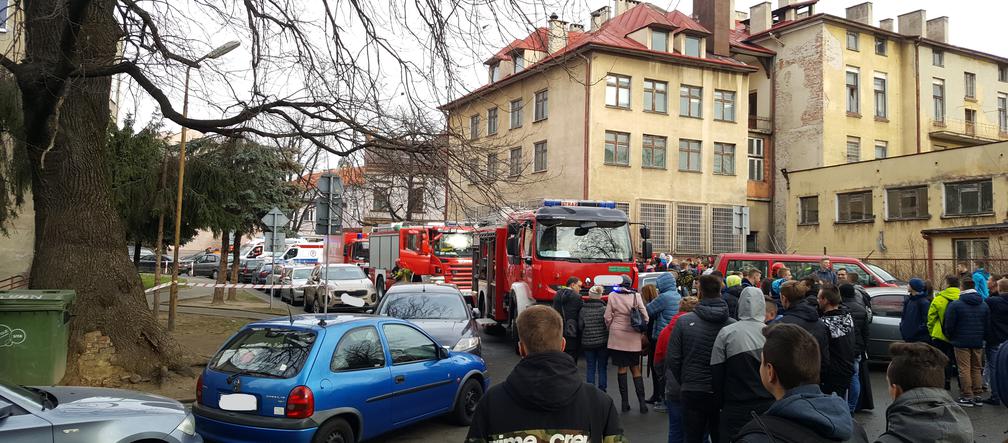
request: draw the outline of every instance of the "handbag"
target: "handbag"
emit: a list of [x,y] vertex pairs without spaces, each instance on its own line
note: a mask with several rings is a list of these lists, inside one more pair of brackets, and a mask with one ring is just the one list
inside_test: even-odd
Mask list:
[[644,316],[640,309],[637,305],[637,293],[630,294],[634,297],[634,303],[630,310],[630,323],[632,328],[638,332],[643,333],[647,331],[647,323],[644,319]]

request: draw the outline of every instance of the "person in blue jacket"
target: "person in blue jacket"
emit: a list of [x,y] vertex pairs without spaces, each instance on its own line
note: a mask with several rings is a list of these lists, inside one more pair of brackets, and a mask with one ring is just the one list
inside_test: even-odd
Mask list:
[[980,396],[983,382],[981,376],[984,343],[989,325],[989,307],[975,289],[973,280],[960,281],[962,291],[959,298],[948,305],[942,330],[954,348],[961,387],[961,395],[957,403],[964,407],[983,406]]
[[[682,298],[677,289],[677,283],[675,277],[667,272],[660,275],[656,281],[656,286],[659,292],[659,296],[646,305],[649,318],[655,319],[654,326],[649,335],[653,347],[658,341],[658,337],[661,332],[678,312],[680,303]],[[655,405],[655,410],[662,412],[665,407],[663,397],[665,386],[664,371],[652,371],[653,393],[651,397],[647,402]]]
[[903,341],[908,342],[921,342],[930,343],[931,339],[929,330],[927,326],[927,317],[931,301],[926,289],[926,284],[921,278],[912,278],[909,282],[909,295],[905,298],[903,312],[900,324],[900,330]]
[[988,281],[990,278],[990,273],[985,269],[984,262],[978,260],[975,262],[977,269],[973,272],[972,277],[976,291],[985,300],[989,297],[990,293],[988,285]]

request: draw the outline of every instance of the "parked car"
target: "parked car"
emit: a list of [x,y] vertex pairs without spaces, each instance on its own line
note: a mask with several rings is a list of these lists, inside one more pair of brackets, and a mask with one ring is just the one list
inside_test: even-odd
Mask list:
[[489,384],[485,363],[480,356],[447,350],[417,326],[402,320],[361,314],[316,314],[254,322],[243,327],[216,353],[197,381],[196,401],[192,406],[198,432],[209,441],[226,443],[249,442],[352,442],[363,441],[421,420],[448,414],[460,425],[469,425],[476,406]]
[[894,342],[902,341],[899,325],[902,317],[903,305],[908,294],[908,289],[901,287],[876,287],[866,289],[871,298],[873,317],[869,329],[869,342],[867,348],[869,360],[877,360],[886,361],[890,360],[889,345]]
[[204,276],[213,279],[217,279],[221,259],[219,255],[214,253],[199,253],[186,258],[190,263],[190,274],[196,276]]
[[260,267],[256,269],[254,280],[253,282],[258,285],[265,285],[274,267],[273,263],[265,262]]
[[264,262],[262,259],[246,259],[241,262],[239,270],[238,279],[239,283],[253,283],[257,270]]
[[[264,283],[262,284],[269,285],[280,284],[283,274],[288,271],[289,265],[277,263],[270,268],[272,268],[271,272],[264,278]],[[280,289],[273,289],[273,296],[280,297]],[[267,293],[271,293],[271,289],[267,288],[260,289]]]
[[[726,275],[731,271],[742,271],[752,268],[759,269],[764,277],[773,277],[768,275],[768,271],[776,263],[782,263],[790,269],[795,280],[810,274],[820,267],[819,262],[824,256],[753,253],[727,253],[718,255],[715,261],[714,267]],[[850,274],[857,274],[861,284],[865,287],[893,287],[905,284],[896,279],[879,267],[867,264],[856,258],[836,256],[825,256],[831,260],[833,270],[845,269]]]
[[313,266],[300,266],[288,268],[288,270],[281,279],[281,284],[291,287],[281,289],[280,294],[281,300],[289,303],[293,305],[299,305],[304,303],[304,286],[310,279]]
[[442,345],[458,352],[467,352],[481,356],[481,342],[476,321],[477,311],[469,306],[459,290],[453,285],[442,285],[423,283],[393,285],[382,298],[375,310],[379,315],[388,316],[408,320],[422,328]]
[[[153,273],[155,269],[155,255],[143,255],[136,264],[138,272],[145,273]],[[166,274],[171,273],[173,268],[173,261],[171,255],[162,255],[160,265],[161,271]],[[184,274],[188,272],[188,267],[186,262],[180,260],[180,266],[179,273]]]
[[328,283],[329,301],[329,309],[339,306],[344,306],[340,295],[345,294],[363,299],[366,306],[374,306],[378,300],[377,293],[374,285],[361,268],[354,264],[330,264],[327,269],[327,277],[320,275],[310,282],[311,285],[304,288],[304,308],[306,312],[315,312],[316,309],[322,311],[321,300]]
[[8,443],[49,442],[118,442],[151,441],[178,443],[199,443],[204,440],[195,432],[195,420],[178,401],[157,395],[118,389],[62,386],[26,387],[0,381],[0,441]]

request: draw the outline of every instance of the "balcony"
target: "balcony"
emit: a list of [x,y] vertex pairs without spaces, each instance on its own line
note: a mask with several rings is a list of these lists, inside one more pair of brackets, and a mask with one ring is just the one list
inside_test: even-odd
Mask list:
[[951,119],[947,118],[943,121],[931,120],[931,124],[929,134],[932,139],[952,142],[957,143],[966,143],[970,144],[1008,140],[1008,132],[1003,131],[996,125],[984,124],[958,119]]
[[773,125],[771,119],[767,117],[756,116],[751,114],[748,118],[748,130],[752,132],[757,132],[767,134],[771,134],[773,129]]

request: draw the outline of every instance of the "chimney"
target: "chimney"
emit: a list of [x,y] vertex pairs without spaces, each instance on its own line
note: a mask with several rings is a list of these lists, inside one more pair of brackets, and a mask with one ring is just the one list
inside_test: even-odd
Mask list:
[[712,43],[707,45],[708,51],[721,56],[731,56],[730,52],[729,31],[734,27],[732,2],[729,0],[693,0],[693,12],[700,24],[713,34]]
[[846,19],[871,26],[873,24],[872,15],[872,2],[866,2],[846,8]]
[[594,32],[602,26],[606,22],[610,19],[611,10],[610,6],[605,6],[596,10],[591,13],[591,22],[590,31]]
[[736,10],[734,14],[735,21],[738,22],[748,20],[749,16],[748,12]]
[[548,32],[547,51],[551,54],[563,48],[567,45],[567,23],[558,18],[557,14],[552,13],[548,22]]
[[926,21],[926,32],[927,38],[933,40],[944,43],[948,43],[948,22],[949,20],[947,16],[937,18]]
[[571,23],[569,26],[569,31],[572,32],[584,32],[584,25],[579,23]]
[[771,4],[768,0],[750,7],[750,34],[755,34],[763,32],[767,30],[772,26],[771,13]]
[[615,16],[618,16],[632,8],[640,4],[640,1],[634,0],[616,0],[615,5]]
[[884,19],[880,21],[880,28],[881,28],[888,31],[894,31],[894,26],[893,28],[894,20],[890,18],[886,19]]
[[898,16],[898,33],[911,36],[925,36],[926,18],[926,11],[922,9]]
[[[784,12],[783,21],[792,21],[796,20],[796,12],[795,8],[787,8]],[[778,9],[784,8],[796,2],[795,0],[778,0]]]

